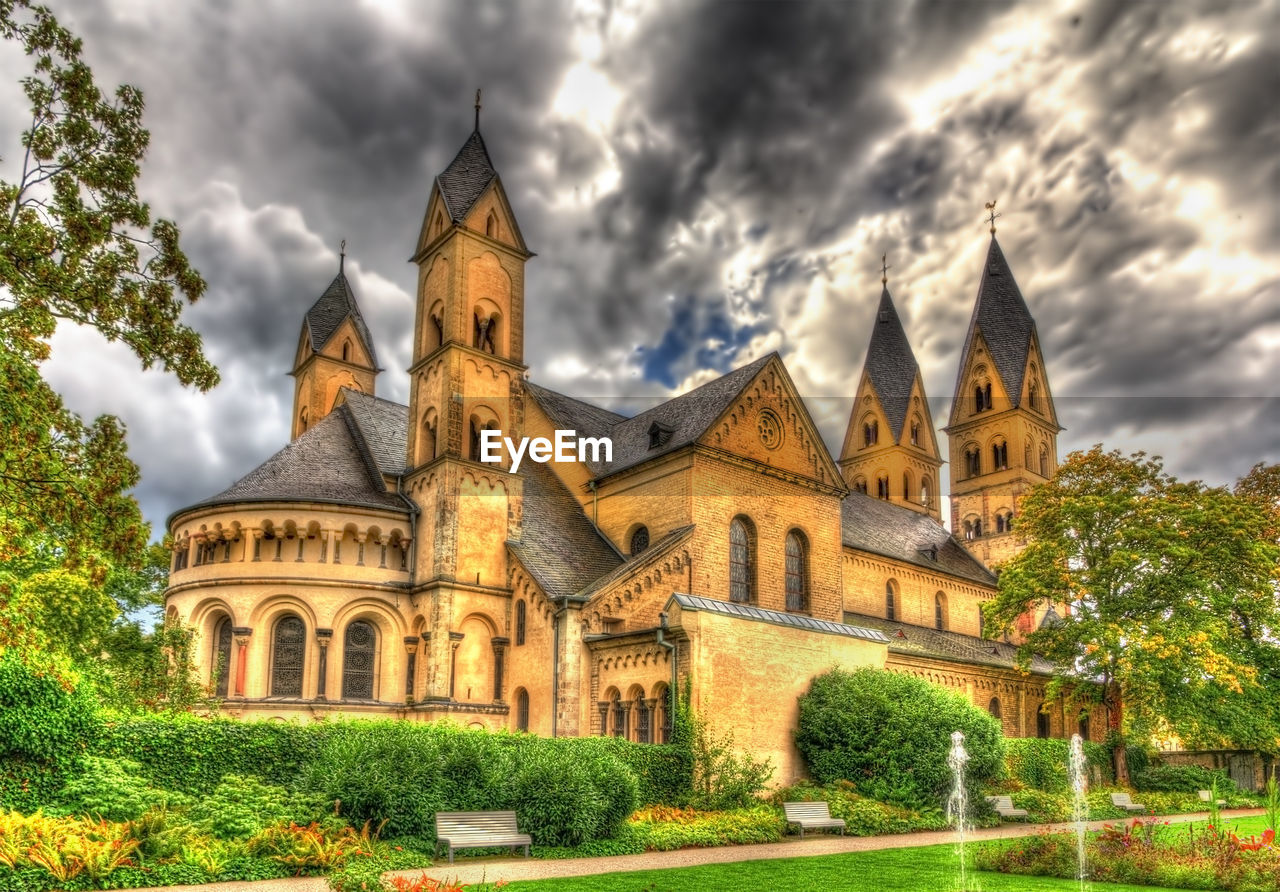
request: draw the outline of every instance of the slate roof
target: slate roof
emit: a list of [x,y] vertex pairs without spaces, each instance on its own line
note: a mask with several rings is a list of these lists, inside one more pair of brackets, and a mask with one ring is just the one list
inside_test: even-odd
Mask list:
[[857,638],[872,641],[884,642],[888,640],[884,634],[877,630],[853,625],[822,620],[803,615],[783,612],[742,604],[679,593],[674,593],[670,600],[687,610],[712,612],[737,618]]
[[183,510],[221,504],[245,502],[316,501],[404,511],[407,504],[395,493],[386,491],[358,433],[356,417],[347,406],[340,405],[310,429],[225,490],[211,498]]
[[842,539],[844,545],[877,554],[988,586],[995,586],[995,575],[975,558],[938,522],[926,514],[857,492],[852,492],[842,501]]
[[[1032,333],[1036,332],[1035,324],[994,234],[991,241],[975,306],[961,355],[967,358],[976,332],[980,332],[990,352],[999,375],[1013,406],[1019,406]],[[962,365],[958,374],[956,391],[959,395],[965,369]]]
[[437,178],[442,198],[452,221],[461,222],[497,174],[478,129],[473,132],[452,161]]
[[919,367],[886,285],[882,292],[864,366],[891,426],[893,442],[899,441],[910,402],[911,390]]
[[342,388],[344,401],[354,417],[364,441],[380,473],[384,475],[400,476],[406,471],[408,407],[400,404],[347,388]]
[[[1017,647],[1004,642],[988,640],[950,631],[944,631],[847,611],[844,616],[846,622],[882,632],[888,639],[890,652],[1015,670]],[[1028,668],[1033,674],[1050,675],[1053,671],[1053,663],[1038,656],[1033,656]]]
[[344,273],[342,269],[321,296],[306,313],[304,320],[309,332],[312,349],[317,352],[322,349],[346,318],[350,317],[373,366],[377,369],[377,359],[372,339]]
[[[541,387],[532,386],[529,391],[553,420],[562,419],[581,436],[611,437],[614,460],[610,463],[587,461],[588,468],[596,477],[612,474],[674,451],[697,441],[730,406],[754,376],[777,354],[770,354],[630,418],[626,418]],[[650,449],[649,429],[655,423],[663,428],[666,438],[661,445]]]
[[593,527],[576,500],[550,468],[539,462],[524,462],[519,472],[523,480],[523,519],[521,540],[507,542],[507,546],[539,584],[550,598],[574,597],[580,601],[579,592],[623,563],[623,558]]

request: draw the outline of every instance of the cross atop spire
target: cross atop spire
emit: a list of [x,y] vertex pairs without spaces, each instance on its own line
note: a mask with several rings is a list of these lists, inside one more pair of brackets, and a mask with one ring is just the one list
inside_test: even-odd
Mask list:
[[995,212],[997,200],[993,200],[986,203],[985,207],[989,214],[988,223],[989,221],[991,235],[994,236],[996,233],[995,220],[1002,215]]
[[887,264],[887,254],[882,255],[882,285],[887,285],[887,270],[890,268]]
[[343,272],[345,263],[345,256],[346,240],[342,239],[340,243],[340,273]]
[[477,132],[479,128],[480,112],[482,107],[481,98],[481,89],[477,87],[475,99],[475,123],[474,128]]

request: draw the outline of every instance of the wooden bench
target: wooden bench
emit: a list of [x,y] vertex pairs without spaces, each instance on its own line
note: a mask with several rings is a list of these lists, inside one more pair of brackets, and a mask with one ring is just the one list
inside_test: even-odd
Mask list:
[[1145,813],[1148,809],[1144,804],[1136,803],[1131,800],[1130,794],[1121,792],[1117,793],[1112,792],[1110,796],[1113,805],[1128,812],[1140,812]]
[[1002,818],[1029,820],[1029,816],[1027,810],[1013,807],[1011,796],[987,796],[986,799]]
[[494,847],[524,848],[525,857],[529,856],[531,841],[530,835],[518,832],[516,815],[515,811],[481,811],[477,812],[437,812],[435,816],[436,832],[436,851],[442,844],[448,846],[449,863],[454,863],[454,849]]
[[[1214,802],[1215,800],[1210,790],[1199,790],[1198,795],[1201,801],[1208,803]],[[1220,799],[1216,799],[1216,805],[1220,807],[1224,806],[1227,804],[1225,800]]]
[[838,828],[843,836],[847,825],[843,819],[831,818],[828,803],[824,801],[816,802],[784,802],[783,807],[787,823],[799,825],[801,838],[806,829]]

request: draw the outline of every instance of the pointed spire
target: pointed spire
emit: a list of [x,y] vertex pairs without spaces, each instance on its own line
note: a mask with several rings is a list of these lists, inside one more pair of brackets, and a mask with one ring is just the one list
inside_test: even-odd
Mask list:
[[[962,353],[963,358],[969,356],[975,334],[981,332],[1012,405],[1019,406],[1023,380],[1035,324],[997,240],[993,235],[990,243],[976,302]],[[962,382],[957,378],[957,395]],[[964,375],[964,366],[958,374]]]
[[377,362],[372,337],[364,320],[343,269],[345,258],[345,239],[342,244],[339,271],[328,287],[307,312],[304,318],[304,326],[308,329],[312,351],[319,352],[340,327],[343,321],[350,317],[372,365],[376,368]]
[[436,179],[448,214],[453,222],[460,222],[472,208],[497,174],[477,127],[448,166]]
[[[882,281],[883,288],[863,370],[869,377],[890,424],[893,443],[899,440],[909,407],[912,388],[919,367],[886,284]],[[882,279],[887,281],[887,274],[882,270]]]

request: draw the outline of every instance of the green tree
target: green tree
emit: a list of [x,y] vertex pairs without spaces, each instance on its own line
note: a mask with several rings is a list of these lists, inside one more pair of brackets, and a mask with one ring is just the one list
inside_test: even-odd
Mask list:
[[135,502],[125,494],[138,480],[138,471],[126,454],[123,425],[106,415],[87,425],[72,413],[39,375],[39,364],[49,356],[49,340],[60,320],[93,327],[109,340],[125,342],[146,368],[158,363],[184,383],[205,390],[217,384],[218,372],[203,356],[199,334],[179,321],[182,306],[199,298],[206,285],[179,247],[179,228],[171,221],[153,218],[135,188],[150,135],[142,125],[143,99],[136,87],[120,86],[110,98],[101,92],[81,54],[81,41],[60,25],[48,10],[23,0],[0,0],[0,34],[32,59],[32,73],[21,80],[32,114],[18,145],[0,151],[6,163],[0,183],[0,561],[20,554],[41,540],[50,525],[67,536],[60,544],[73,564],[99,555],[136,568],[148,535]]
[[1011,629],[1020,615],[1046,602],[1061,605],[1062,621],[1029,633],[1019,651],[1024,662],[1035,652],[1054,662],[1058,673],[1049,692],[1103,703],[1115,741],[1116,780],[1128,784],[1123,730],[1149,731],[1162,722],[1180,735],[1261,738],[1276,736],[1273,722],[1258,723],[1244,706],[1261,695],[1255,654],[1243,644],[1240,616],[1260,628],[1275,629],[1278,611],[1273,593],[1278,550],[1268,532],[1271,518],[1252,501],[1197,482],[1181,483],[1165,473],[1160,459],[1140,453],[1128,457],[1099,447],[1069,455],[1052,480],[1031,490],[1021,502],[1019,528],[1028,546],[1002,569],[997,597],[985,610],[994,628]]

